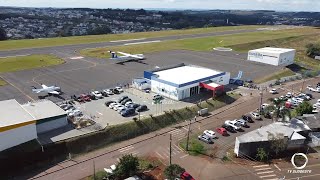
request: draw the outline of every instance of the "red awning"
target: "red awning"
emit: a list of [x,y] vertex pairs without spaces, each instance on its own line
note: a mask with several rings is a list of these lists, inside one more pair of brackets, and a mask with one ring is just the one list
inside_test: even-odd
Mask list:
[[201,81],[200,86],[201,87],[211,90],[216,91],[217,90],[221,90],[222,89],[223,91],[224,87],[225,86],[215,83],[207,83],[209,84],[203,83]]

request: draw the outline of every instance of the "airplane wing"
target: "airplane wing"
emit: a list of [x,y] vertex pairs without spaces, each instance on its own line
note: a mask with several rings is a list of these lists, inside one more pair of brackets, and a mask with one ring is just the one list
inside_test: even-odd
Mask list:
[[116,52],[125,56],[132,57],[132,55],[127,53],[117,51],[119,52]]
[[60,93],[56,91],[51,91],[47,93],[58,95],[60,94]]
[[49,88],[45,85],[43,84],[41,84],[41,85],[43,89]]

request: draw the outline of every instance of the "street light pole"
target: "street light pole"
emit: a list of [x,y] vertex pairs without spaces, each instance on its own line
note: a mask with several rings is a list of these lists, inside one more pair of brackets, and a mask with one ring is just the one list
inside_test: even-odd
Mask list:
[[172,135],[170,132],[170,153],[169,151],[170,156],[169,161],[169,165],[173,164],[172,163]]
[[[190,132],[191,122],[191,118],[189,121],[189,125],[188,129],[187,138],[186,151],[190,150],[189,149],[189,138]],[[196,118],[195,116],[195,120],[196,122]]]
[[261,90],[259,94],[260,94],[260,101],[259,110],[260,116],[262,114],[262,110],[261,106],[262,106],[263,92]]

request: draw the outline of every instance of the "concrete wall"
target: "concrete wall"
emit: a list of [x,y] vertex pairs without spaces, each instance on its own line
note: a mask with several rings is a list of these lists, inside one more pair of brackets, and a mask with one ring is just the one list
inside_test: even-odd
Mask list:
[[154,80],[151,80],[151,91],[158,94],[162,95],[166,97],[168,97],[175,100],[179,100],[178,97],[178,88],[162,83]]
[[292,51],[290,52],[282,53],[280,56],[278,66],[287,66],[293,64],[294,62],[295,55],[296,51]]
[[36,125],[37,132],[38,134],[46,132],[62,127],[66,126],[68,124],[67,117],[68,116],[60,116],[58,117],[53,117],[52,120],[41,123]]
[[6,131],[2,132],[0,132],[0,151],[13,147],[32,140],[37,138],[36,125],[34,124],[30,124],[25,126],[24,126]]

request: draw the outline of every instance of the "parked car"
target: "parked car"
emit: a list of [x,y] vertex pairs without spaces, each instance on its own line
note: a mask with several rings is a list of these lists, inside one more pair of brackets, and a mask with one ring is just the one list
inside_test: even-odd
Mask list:
[[271,105],[265,103],[261,105],[261,109],[263,110],[267,107]]
[[228,134],[226,129],[224,128],[216,128],[217,133],[222,134],[220,135],[226,136]]
[[256,120],[260,120],[261,118],[260,114],[256,112],[251,112],[250,114],[252,118]]
[[183,172],[180,176],[181,179],[184,180],[195,180],[189,173],[185,171],[186,172]]
[[116,89],[116,90],[121,93],[124,92],[122,88],[118,86],[114,88]]
[[211,139],[217,138],[217,137],[214,131],[210,130],[205,130],[203,133],[203,134],[209,136],[207,137],[213,138]]
[[228,131],[233,133],[237,131],[231,126],[224,124],[223,123],[222,128],[224,128]]
[[161,95],[157,94],[153,96],[153,98],[154,102],[156,100],[162,100],[163,98]]
[[131,101],[126,102],[124,105],[126,106],[124,107],[128,107],[133,104],[135,104]]
[[283,96],[281,96],[277,99],[284,101],[288,99],[287,97],[282,95]]
[[202,134],[203,135],[200,135],[199,134],[198,139],[208,144],[214,143],[213,142],[209,136]]
[[108,97],[108,94],[105,92],[103,91],[99,92],[103,95],[101,96]]
[[243,127],[248,127],[247,122],[246,121],[242,119],[239,119],[235,121]]
[[131,108],[127,108],[123,110],[120,112],[121,115],[125,117],[131,115],[135,113],[135,109]]
[[139,112],[146,111],[148,109],[146,105],[141,105],[135,109],[137,110],[135,111]]
[[113,89],[113,93],[116,94],[120,94],[121,92],[119,90],[115,89]]
[[128,102],[132,102],[133,101],[129,98],[125,99],[122,101],[121,102],[122,105],[124,105]]
[[115,105],[118,105],[118,103],[114,102],[115,103],[110,103],[109,106],[110,109],[113,109]]
[[109,107],[109,106],[111,103],[115,103],[117,102],[110,100],[112,101],[107,101],[106,100],[105,105]]
[[77,110],[75,109],[77,108],[73,107],[67,110],[66,111],[67,114],[72,113],[70,112]]
[[291,92],[289,92],[285,95],[287,98],[291,98],[293,96]]
[[117,112],[120,113],[121,113],[122,109],[123,110],[127,108],[125,106],[121,106],[117,108]]
[[268,92],[272,94],[277,94],[278,93],[276,89],[273,89]]
[[128,107],[129,108],[134,108],[135,109],[139,107],[141,105],[134,103],[133,104],[129,104]]
[[106,89],[102,91],[104,92],[109,96],[114,94],[112,90],[108,89]]
[[126,108],[121,104],[117,104],[115,105],[114,105],[113,109],[117,111],[119,108]]
[[313,95],[309,93],[305,94],[310,97],[312,99],[313,99]]
[[227,120],[226,119],[225,124],[230,126],[234,128],[236,130],[240,130],[241,129],[239,124],[239,126],[236,124],[237,123],[229,120]]
[[70,109],[74,107],[74,106],[68,104],[68,105],[65,106],[61,109],[65,110],[65,111]]
[[103,95],[98,91],[92,91],[91,94],[92,95],[97,99],[99,99],[103,98]]
[[128,98],[128,96],[123,96],[118,99],[118,103],[120,103],[124,100]]
[[244,120],[250,123],[253,123],[254,122],[252,118],[251,117],[247,115],[243,115],[242,118]]
[[68,116],[72,117],[81,116],[83,115],[81,111],[77,109],[73,111],[69,113],[68,112]]
[[83,101],[91,101],[91,97],[90,96],[85,94],[81,94],[80,97]]
[[307,100],[312,100],[310,99],[312,98],[307,95],[303,93],[301,93],[296,97],[309,101]]

